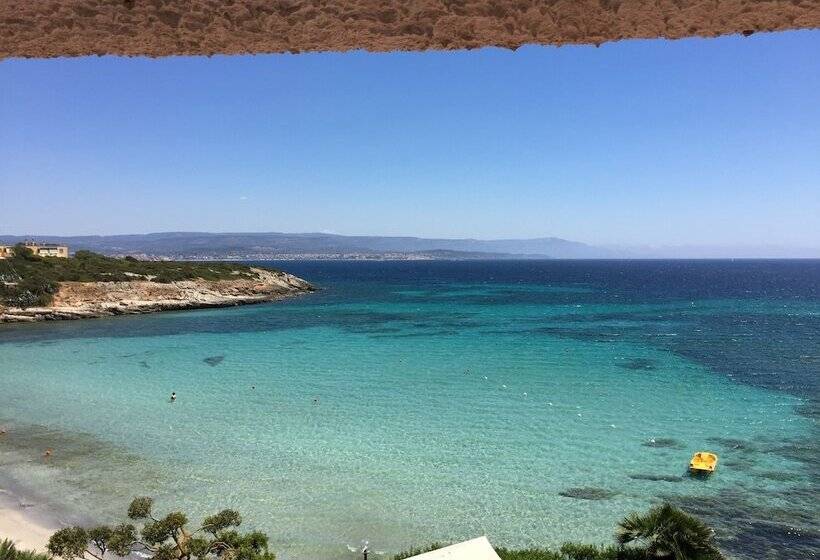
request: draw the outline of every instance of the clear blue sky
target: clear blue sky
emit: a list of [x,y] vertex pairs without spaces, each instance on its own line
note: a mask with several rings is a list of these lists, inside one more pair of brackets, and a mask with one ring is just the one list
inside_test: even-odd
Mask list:
[[469,52],[372,54],[364,53],[156,59],[92,58],[0,62],[0,234],[96,234],[183,230],[216,231],[328,231],[350,234],[397,234],[480,238],[556,236],[593,243],[653,244],[772,244],[819,247],[820,240],[820,30],[704,40],[619,42],[600,47],[524,48],[516,52],[490,49]]

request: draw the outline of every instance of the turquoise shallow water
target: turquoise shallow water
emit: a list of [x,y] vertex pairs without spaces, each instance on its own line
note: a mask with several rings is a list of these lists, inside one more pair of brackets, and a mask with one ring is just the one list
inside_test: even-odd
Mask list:
[[[161,507],[176,504],[200,515],[223,506],[241,509],[248,525],[268,530],[281,558],[349,558],[365,539],[375,551],[386,552],[434,540],[450,541],[488,533],[493,542],[510,546],[557,544],[565,540],[611,541],[615,521],[627,513],[667,498],[699,513],[719,529],[725,548],[738,557],[814,558],[818,550],[816,415],[820,265],[811,261],[800,263],[290,263],[281,265],[322,286],[321,293],[279,304],[56,324],[0,328],[0,421],[11,428],[0,449],[5,477],[91,518],[112,519],[134,494],[155,494]],[[688,458],[697,449],[712,449],[722,456],[717,476],[705,481],[684,476]],[[45,446],[55,450],[49,465],[39,458]]]

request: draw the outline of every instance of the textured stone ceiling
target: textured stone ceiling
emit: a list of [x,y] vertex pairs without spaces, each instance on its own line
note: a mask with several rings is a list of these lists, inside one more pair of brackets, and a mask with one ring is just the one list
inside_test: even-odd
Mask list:
[[95,54],[140,55],[149,56],[363,50],[379,51],[472,48],[491,46],[514,48],[526,44],[595,44],[627,38],[677,38],[820,27],[820,0],[0,0],[0,58],[72,56]]

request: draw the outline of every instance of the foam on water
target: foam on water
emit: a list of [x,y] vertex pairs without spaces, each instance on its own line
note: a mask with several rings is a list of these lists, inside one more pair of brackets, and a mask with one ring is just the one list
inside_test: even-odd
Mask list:
[[[784,382],[738,383],[731,360],[719,366],[699,358],[698,345],[720,349],[730,358],[746,335],[726,318],[760,316],[782,330],[783,315],[817,328],[817,301],[811,293],[800,300],[719,293],[685,301],[656,287],[639,295],[594,277],[509,279],[505,269],[491,269],[478,281],[474,272],[404,264],[415,275],[383,273],[390,265],[350,282],[342,265],[315,264],[297,272],[324,285],[323,293],[283,304],[0,329],[0,415],[18,436],[0,443],[5,472],[84,512],[111,519],[134,494],[157,495],[160,507],[178,505],[200,515],[222,507],[237,507],[250,525],[267,530],[282,558],[353,558],[365,539],[377,550],[390,551],[435,540],[452,541],[487,533],[494,542],[510,546],[555,545],[567,539],[609,543],[618,518],[665,498],[692,508],[714,501],[712,511],[699,512],[729,535],[741,531],[733,515],[797,528],[803,534],[790,541],[798,559],[815,552],[817,470],[814,421],[795,407],[810,406],[815,392],[772,390]],[[798,327],[790,340],[759,348],[758,374],[771,373],[772,351],[817,356],[816,338],[802,336]],[[692,450],[712,449],[722,456],[718,474],[708,480],[691,479],[684,473]],[[43,447],[55,449],[48,466],[39,458]],[[782,547],[781,536],[773,534],[766,542]]]

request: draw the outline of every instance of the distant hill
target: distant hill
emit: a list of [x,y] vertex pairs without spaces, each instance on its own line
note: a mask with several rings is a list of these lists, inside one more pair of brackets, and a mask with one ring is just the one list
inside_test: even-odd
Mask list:
[[162,233],[102,236],[0,236],[0,243],[14,244],[28,238],[69,245],[72,251],[83,249],[110,255],[132,255],[181,259],[350,258],[398,258],[459,259],[482,258],[486,259],[521,258],[602,258],[615,256],[612,251],[554,237],[547,238],[512,240],[440,239],[410,237],[350,236],[320,233],[233,233],[167,232]]
[[100,236],[57,236],[34,234],[20,236],[0,235],[0,244],[13,244],[29,239],[69,245],[71,251],[88,250],[111,256],[133,256],[150,259],[209,260],[367,259],[428,260],[510,259],[683,259],[714,258],[720,259],[743,258],[820,258],[820,247],[792,247],[772,245],[595,246],[554,237],[527,239],[482,240],[476,239],[449,239],[393,236],[350,236],[322,233],[240,233],[164,232],[159,233]]

